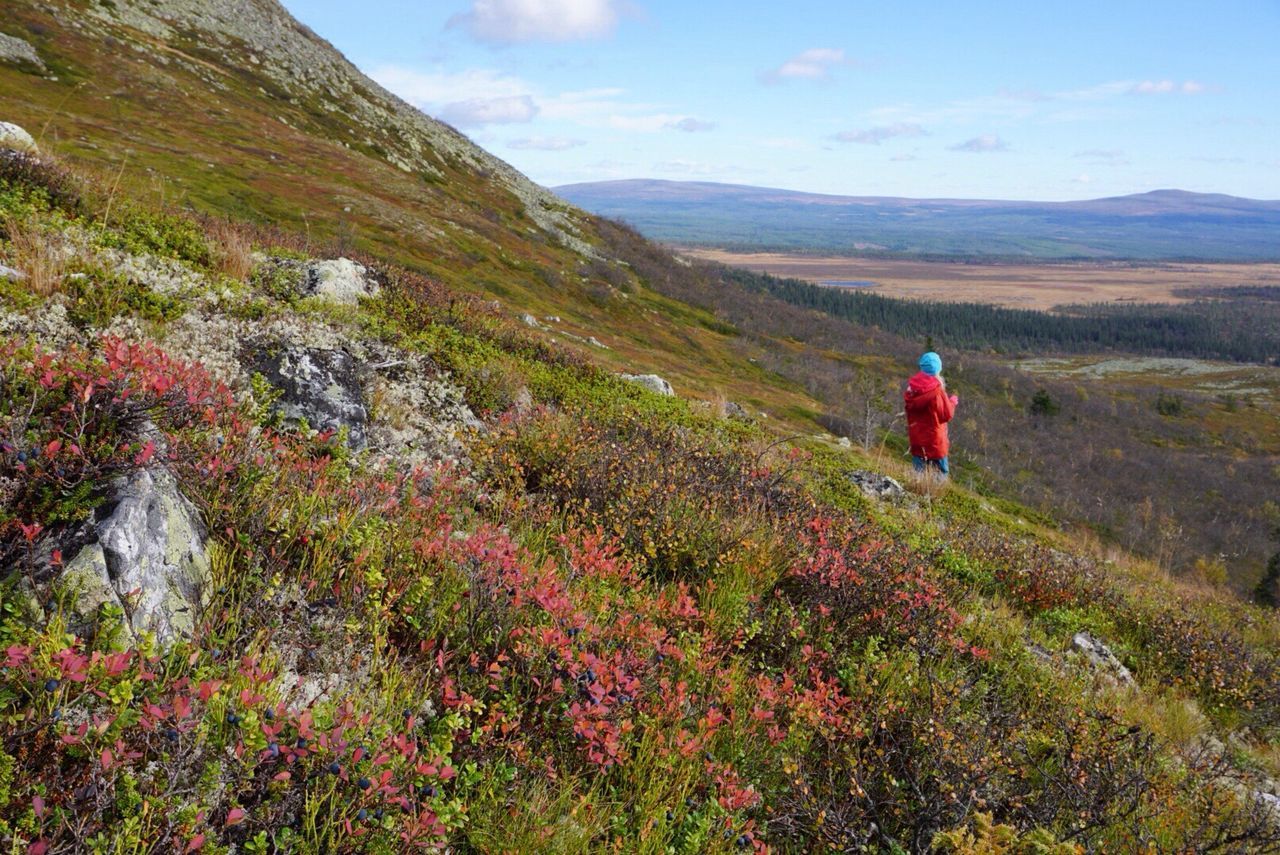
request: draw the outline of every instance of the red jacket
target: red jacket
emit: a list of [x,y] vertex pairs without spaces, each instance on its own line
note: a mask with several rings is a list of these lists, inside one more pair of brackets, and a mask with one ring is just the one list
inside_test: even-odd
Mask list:
[[949,443],[947,423],[952,419],[958,399],[954,396],[948,396],[940,380],[935,376],[920,372],[912,377],[904,394],[904,399],[911,455],[932,460],[948,457]]

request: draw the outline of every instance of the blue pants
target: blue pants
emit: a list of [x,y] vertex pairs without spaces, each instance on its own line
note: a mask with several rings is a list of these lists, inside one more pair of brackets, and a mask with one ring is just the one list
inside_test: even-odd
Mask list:
[[949,476],[949,471],[948,458],[928,459],[912,455],[915,471],[923,473],[927,466],[935,467],[942,476]]

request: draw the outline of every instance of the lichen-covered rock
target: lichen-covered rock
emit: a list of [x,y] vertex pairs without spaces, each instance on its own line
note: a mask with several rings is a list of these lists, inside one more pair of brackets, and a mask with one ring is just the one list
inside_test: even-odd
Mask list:
[[1105,679],[1122,686],[1132,686],[1135,682],[1130,672],[1104,643],[1086,631],[1080,631],[1073,636],[1070,647],[1089,667]]
[[357,363],[346,350],[312,348],[288,345],[260,350],[253,361],[255,368],[280,394],[273,407],[286,423],[296,427],[304,423],[314,430],[339,432],[345,428],[349,447],[357,451],[365,448],[368,414],[363,398],[363,387]]
[[16,124],[0,121],[0,149],[8,149],[31,154],[39,154],[38,147],[35,141],[27,131]]
[[31,66],[43,73],[47,70],[45,64],[31,44],[24,40],[4,33],[0,33],[0,62]]
[[171,472],[156,466],[120,479],[114,484],[110,501],[98,509],[87,533],[90,540],[67,562],[53,584],[68,596],[73,624],[89,626],[103,616],[104,607],[123,615],[126,627],[136,639],[149,632],[162,647],[191,636],[211,583],[204,525],[192,504],[182,495]]
[[866,470],[856,470],[848,473],[847,478],[865,494],[874,498],[885,500],[895,500],[902,499],[906,494],[902,484],[891,477],[883,474]]
[[656,374],[638,375],[623,373],[621,379],[643,386],[660,395],[674,397],[675,393],[670,383],[663,378]]
[[366,267],[346,258],[311,262],[306,268],[302,291],[309,296],[317,296],[344,305],[357,305],[360,299],[377,296],[380,289],[376,282],[369,277]]

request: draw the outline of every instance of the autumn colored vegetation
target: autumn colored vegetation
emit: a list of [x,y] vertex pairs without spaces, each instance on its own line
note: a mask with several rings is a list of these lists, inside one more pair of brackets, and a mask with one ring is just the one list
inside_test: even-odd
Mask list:
[[[823,441],[783,436],[686,401],[648,394],[429,277],[372,260],[385,291],[339,318],[349,331],[428,358],[460,381],[486,426],[456,459],[412,465],[350,452],[337,435],[286,430],[264,416],[262,402],[219,385],[203,367],[171,358],[147,336],[170,321],[150,300],[107,300],[121,285],[109,271],[83,270],[48,299],[88,307],[71,315],[86,343],[52,349],[28,336],[7,333],[0,348],[0,555],[8,572],[0,604],[0,842],[13,851],[482,852],[982,851],[1197,852],[1280,851],[1280,827],[1254,789],[1274,771],[1279,637],[1273,613],[1061,551],[1061,540],[957,488],[901,506],[871,503],[843,475],[862,461]],[[165,465],[206,519],[214,582],[192,638],[168,648],[124,641],[105,614],[97,632],[74,634],[46,583],[66,558],[59,546],[124,473]],[[101,244],[180,261],[213,287],[239,289],[226,311],[255,316],[328,317],[224,259],[228,227],[136,207],[108,223],[99,209],[71,207],[37,180],[6,174],[0,204],[26,234],[82,229]],[[1112,686],[1062,652],[1080,629],[1105,637],[1138,678],[1134,689]],[[41,312],[49,304],[6,284],[6,313]],[[245,228],[236,238],[280,254],[273,236]],[[299,701],[298,686],[324,677],[332,688]],[[1212,749],[1212,735],[1235,738],[1236,755]]]

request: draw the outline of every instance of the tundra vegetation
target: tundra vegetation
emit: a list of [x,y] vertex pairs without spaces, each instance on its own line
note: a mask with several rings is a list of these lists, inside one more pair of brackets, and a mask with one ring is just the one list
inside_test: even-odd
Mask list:
[[[150,207],[33,157],[7,156],[0,183],[4,262],[20,270],[49,245],[60,266],[37,291],[6,279],[0,369],[0,542],[9,575],[0,606],[0,838],[15,851],[681,851],[1084,851],[1280,851],[1272,788],[1280,771],[1280,631],[1274,611],[1244,604],[1222,589],[1181,584],[1138,560],[1114,565],[1069,553],[1075,543],[1028,510],[954,486],[893,505],[866,499],[846,475],[869,460],[822,438],[781,437],[763,424],[623,382],[580,349],[557,344],[483,300],[371,255],[360,258],[381,287],[351,307],[303,296],[285,274],[291,261],[332,254],[302,237]],[[414,459],[349,448],[342,433],[282,422],[260,374],[240,386],[165,352],[194,318],[308,325],[430,365],[459,384],[482,425],[455,449]],[[120,633],[122,615],[104,607],[88,631],[72,626],[73,592],[53,584],[75,546],[71,535],[109,499],[115,479],[155,465],[172,472],[207,524],[211,580],[190,635],[169,645]],[[1069,649],[1079,632],[1105,640],[1134,681],[1123,684]],[[414,418],[372,400],[370,424]],[[155,270],[182,270],[180,289],[158,288]],[[630,270],[651,276],[637,251]]]

